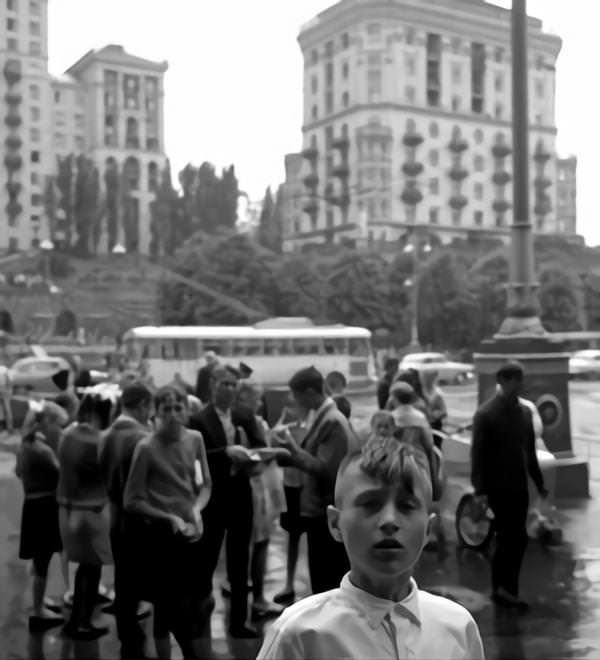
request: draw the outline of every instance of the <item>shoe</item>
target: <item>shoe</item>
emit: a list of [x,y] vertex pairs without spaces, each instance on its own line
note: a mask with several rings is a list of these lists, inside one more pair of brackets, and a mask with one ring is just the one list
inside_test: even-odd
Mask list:
[[62,614],[64,605],[57,603],[54,599],[47,597],[44,600],[44,608],[56,614]]
[[233,638],[244,639],[256,639],[261,637],[260,633],[254,628],[246,625],[231,625],[229,628],[229,636]]
[[272,618],[276,618],[281,615],[285,608],[282,606],[274,603],[252,604],[252,620],[259,620]]
[[289,606],[295,602],[296,598],[295,592],[293,591],[283,591],[275,595],[273,599],[274,603],[280,604],[285,606]]
[[115,597],[115,593],[113,589],[109,589],[102,584],[99,586],[98,593],[96,599],[97,603],[101,604],[108,603],[108,604],[113,602]]
[[97,639],[103,636],[109,632],[109,628],[106,626],[95,626],[94,624],[78,625],[72,625],[68,623],[63,628],[64,634],[74,640],[89,641]]
[[44,631],[50,628],[62,625],[64,622],[64,617],[49,611],[43,613],[38,615],[34,614],[29,617],[29,627],[30,631]]

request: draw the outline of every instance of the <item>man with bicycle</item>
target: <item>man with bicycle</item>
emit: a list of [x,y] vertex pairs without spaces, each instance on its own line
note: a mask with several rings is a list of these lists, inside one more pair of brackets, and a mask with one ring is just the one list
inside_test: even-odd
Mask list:
[[519,575],[528,540],[526,525],[529,504],[528,477],[532,479],[541,497],[547,496],[542,474],[537,458],[535,436],[531,411],[519,401],[519,396],[523,388],[524,370],[520,363],[511,361],[500,367],[496,374],[498,389],[495,395],[478,409],[474,417],[471,456],[471,478],[475,493],[482,505],[488,504],[494,514],[497,538],[495,553],[492,562],[492,599],[499,604],[520,609],[527,609],[527,603],[519,598]]

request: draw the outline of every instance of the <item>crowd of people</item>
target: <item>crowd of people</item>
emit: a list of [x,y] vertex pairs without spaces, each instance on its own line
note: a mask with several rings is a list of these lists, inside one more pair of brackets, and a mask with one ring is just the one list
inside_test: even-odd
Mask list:
[[[477,626],[461,607],[417,590],[411,570],[433,534],[441,545],[446,540],[436,512],[444,487],[440,430],[448,412],[434,372],[398,371],[397,361],[389,361],[377,390],[378,408],[366,429],[354,428],[344,375],[336,371],[324,376],[312,366],[298,371],[289,382],[289,394],[276,421],[269,427],[268,401],[248,365],[228,366],[211,355],[193,387],[176,375],[171,385],[155,389],[144,373],[122,376],[120,386],[86,387],[78,398],[65,380],[65,391],[53,401],[32,402],[23,427],[17,469],[25,494],[21,527],[20,557],[32,562],[33,607],[29,625],[43,629],[64,624],[64,633],[75,639],[97,639],[109,630],[96,619],[103,567],[114,565],[114,601],[106,597],[105,610],[114,614],[123,658],[144,658],[147,639],[140,621],[153,614],[152,632],[158,657],[171,658],[171,635],[175,638],[185,658],[211,658],[211,618],[215,606],[214,577],[223,551],[227,581],[219,586],[229,598],[228,634],[233,638],[252,639],[260,636],[252,622],[279,616],[262,647],[260,658],[400,657],[398,644],[413,657],[479,658],[483,656]],[[506,397],[476,417],[474,484],[479,497],[485,495],[501,519],[508,506],[523,508],[522,491],[509,501],[489,480],[481,427],[487,415],[504,415]],[[504,530],[494,571],[495,593],[505,600],[515,599],[524,539],[512,529]],[[279,524],[288,534],[286,580],[271,603],[264,594],[269,542]],[[312,596],[296,603],[295,578],[301,536],[307,540],[307,560]],[[45,596],[49,564],[59,554],[65,589],[64,603],[54,603]],[[499,374],[499,386],[513,404],[515,373]],[[514,416],[499,425],[528,423]],[[70,564],[77,564],[71,595]],[[429,632],[416,637],[411,624]],[[377,642],[369,626],[383,630]],[[535,470],[532,474],[543,493],[541,477]],[[452,639],[452,655],[441,652]]]

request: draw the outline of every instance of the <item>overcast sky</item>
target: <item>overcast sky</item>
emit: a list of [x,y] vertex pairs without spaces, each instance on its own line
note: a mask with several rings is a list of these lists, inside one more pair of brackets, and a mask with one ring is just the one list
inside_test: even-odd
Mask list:
[[[176,174],[188,161],[198,164],[207,159],[219,166],[235,164],[241,186],[254,199],[260,199],[267,185],[276,185],[283,180],[283,154],[300,149],[302,113],[302,61],[296,39],[301,25],[334,2],[326,0],[49,0],[49,66],[52,73],[61,73],[88,50],[111,43],[122,44],[128,52],[154,60],[168,60],[170,68],[166,76],[166,148]],[[563,37],[563,48],[558,65],[557,115],[559,153],[579,156],[578,227],[590,244],[600,244],[600,205],[592,201],[593,189],[599,186],[593,163],[600,154],[600,136],[597,33],[599,0],[528,0],[528,12],[542,19],[547,29]],[[496,4],[508,6],[510,0],[497,0]]]

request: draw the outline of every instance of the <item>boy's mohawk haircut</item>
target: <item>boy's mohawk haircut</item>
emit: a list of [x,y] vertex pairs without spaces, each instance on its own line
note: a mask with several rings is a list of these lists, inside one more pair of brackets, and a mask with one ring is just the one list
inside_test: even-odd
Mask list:
[[420,484],[425,493],[428,503],[432,500],[432,487],[427,458],[425,454],[404,443],[400,442],[395,438],[389,438],[381,436],[374,436],[367,441],[360,451],[348,456],[339,468],[338,479],[350,464],[356,462],[363,473],[388,485],[399,485],[410,494],[414,494],[416,485]]

